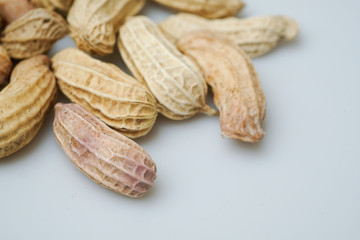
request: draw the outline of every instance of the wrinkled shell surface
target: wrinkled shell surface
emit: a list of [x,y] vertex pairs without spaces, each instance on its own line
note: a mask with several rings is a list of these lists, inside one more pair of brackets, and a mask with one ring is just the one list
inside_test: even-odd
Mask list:
[[68,11],[72,4],[73,0],[31,0],[31,3],[37,7],[40,7],[45,8],[51,10],[59,10],[64,12]]
[[22,16],[32,9],[33,9],[33,5],[27,0],[0,0],[0,13],[1,17],[6,21],[4,22],[10,23],[14,21]]
[[5,87],[0,93],[0,158],[7,156],[19,150],[33,139],[41,126],[44,120],[46,112],[50,109],[52,104],[55,100],[56,92],[56,85],[55,78],[49,67],[50,60],[45,56],[41,55],[20,62],[14,69],[11,76],[10,84]]
[[105,63],[92,58],[80,50],[73,48],[68,48],[55,55],[52,60],[52,67],[60,88],[65,95],[72,101],[81,105],[108,125],[114,128],[127,136],[134,138],[142,136],[148,133],[151,129],[155,122],[158,112],[155,98],[147,88],[112,64]]
[[295,20],[284,16],[270,16],[256,17],[245,19],[241,19],[233,17],[216,20],[210,20],[191,14],[181,13],[170,17],[166,20],[160,23],[159,27],[168,39],[175,44],[179,40],[181,36],[193,31],[206,30],[211,31],[228,39],[242,48],[249,56],[254,57],[261,56],[269,52],[282,40],[292,40],[298,35],[299,27]]
[[68,31],[66,22],[59,14],[42,8],[32,10],[7,26],[1,35],[1,41],[3,46],[12,58],[20,59],[32,57],[47,52],[56,41],[64,37]]
[[163,5],[180,11],[193,13],[207,18],[219,18],[226,17],[234,15],[243,8],[245,4],[240,0],[153,0]]
[[12,63],[10,58],[6,50],[1,46],[0,47],[0,86],[5,83],[9,76],[12,69]]
[[261,124],[265,117],[265,109],[266,101],[256,72],[250,60],[241,48],[225,40],[217,38],[213,34],[205,32],[201,32],[188,35],[181,39],[178,46],[180,50],[195,60],[201,68],[205,76],[207,83],[211,86],[214,93],[214,101],[220,112],[220,121],[223,134],[228,137],[242,140],[248,142],[255,142],[259,141],[263,138],[264,134]]
[[70,35],[75,41],[78,48],[85,51],[101,55],[112,54],[114,46],[116,42],[116,34],[120,26],[128,16],[134,15],[140,11],[145,4],[145,0],[75,0],[69,12],[67,19],[70,26]]
[[206,105],[205,99],[207,92],[207,86],[200,71],[197,67],[191,60],[180,53],[163,35],[152,21],[148,17],[140,16],[129,19],[120,29],[119,42],[119,49],[124,60],[130,70],[138,80],[147,85],[158,101],[164,107],[160,110],[163,115],[169,118],[177,120],[188,118],[194,115],[198,112],[203,112],[214,115],[215,111]]
[[156,167],[150,156],[137,144],[131,140],[117,132],[111,129],[104,124],[93,115],[78,105],[74,104],[59,104],[55,105],[55,119],[53,125],[54,134],[56,139],[70,160],[84,173],[99,184],[113,191],[132,197],[139,197],[146,193],[152,186],[156,176]]

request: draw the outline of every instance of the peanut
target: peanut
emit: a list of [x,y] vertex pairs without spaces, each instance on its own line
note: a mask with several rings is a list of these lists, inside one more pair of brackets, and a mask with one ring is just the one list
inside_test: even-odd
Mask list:
[[121,26],[118,44],[122,56],[126,64],[130,70],[138,80],[147,85],[158,101],[162,106],[160,112],[168,118],[178,120],[188,118],[194,115],[198,112],[203,112],[209,114],[214,114],[217,112],[206,105],[205,99],[207,92],[207,86],[200,71],[197,67],[191,60],[180,53],[163,35],[152,21],[149,18],[142,16],[130,18],[122,27]]
[[55,99],[56,93],[56,85],[55,78],[49,67],[50,61],[46,56],[40,55],[20,62],[14,69],[11,76],[10,84],[5,87],[0,93],[0,158],[5,157],[19,150],[33,139],[40,128],[44,120],[46,112],[50,110],[51,106]]
[[29,11],[34,8],[32,4],[27,0],[0,0],[0,14],[5,21],[5,22],[10,23],[16,20],[25,14]]
[[117,132],[111,129],[104,124],[93,115],[80,106],[75,104],[64,104],[58,103],[55,107],[55,119],[53,125],[54,134],[57,141],[68,157],[80,170],[97,183],[113,191],[132,197],[139,197],[146,193],[151,187],[156,177],[156,167],[150,156],[136,143]]
[[243,8],[245,4],[240,0],[153,0],[163,5],[180,11],[193,13],[208,18],[220,18],[234,15]]
[[68,31],[66,22],[59,14],[42,8],[38,8],[30,11],[15,21],[8,25],[2,33],[0,39],[4,47],[12,58],[20,59],[32,57],[47,52],[56,41],[64,37]]
[[241,48],[226,40],[217,37],[213,34],[208,32],[199,32],[186,35],[179,41],[178,48],[187,55],[193,58],[198,64],[204,73],[207,83],[211,86],[214,93],[214,101],[220,112],[220,121],[223,134],[228,137],[242,140],[248,142],[255,142],[259,141],[263,138],[264,134],[261,124],[265,117],[265,109],[266,101],[257,74],[251,61]]
[[75,0],[69,12],[67,20],[68,20],[70,27],[70,35],[75,41],[78,48],[82,50],[100,55],[112,54],[116,39],[116,34],[121,24],[122,24],[126,17],[134,15],[141,10],[145,3],[145,0]]
[[7,51],[1,46],[0,47],[0,86],[5,83],[9,76],[12,69],[12,63],[10,58],[8,55]]
[[37,7],[41,7],[45,8],[49,10],[58,10],[62,12],[67,12],[71,6],[73,0],[31,0],[31,3]]
[[78,49],[70,48],[57,53],[52,60],[52,66],[60,88],[65,95],[72,101],[81,105],[108,125],[114,128],[127,136],[134,138],[142,136],[148,133],[154,124],[158,113],[158,109],[156,101],[152,94],[147,88],[112,64],[108,64],[92,58]]
[[167,19],[159,24],[159,27],[165,35],[171,42],[176,43],[182,35],[195,31],[204,30],[211,31],[228,39],[239,46],[251,57],[259,57],[271,51],[282,40],[292,40],[298,35],[299,27],[295,20],[284,16],[272,16],[254,17],[246,19],[241,19],[233,17],[216,20],[210,20],[191,14],[180,13]]

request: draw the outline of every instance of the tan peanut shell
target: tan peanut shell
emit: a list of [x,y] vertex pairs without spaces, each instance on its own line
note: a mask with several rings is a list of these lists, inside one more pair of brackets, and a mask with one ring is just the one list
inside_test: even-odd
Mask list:
[[245,5],[242,0],[153,0],[163,5],[183,12],[187,12],[199,15],[204,17],[213,19],[214,18],[219,18],[226,17],[234,15],[244,7]]
[[140,11],[145,4],[145,0],[75,0],[69,12],[67,19],[70,26],[70,35],[75,41],[78,48],[87,52],[101,55],[112,54],[114,46],[116,42],[116,34],[120,26],[128,16],[134,15]]
[[0,158],[5,157],[19,150],[33,139],[44,121],[45,115],[50,109],[52,104],[55,100],[56,94],[56,85],[55,78],[49,67],[50,61],[47,56],[42,55],[30,58],[19,63],[13,70],[10,83],[0,93]]
[[137,144],[131,140],[117,132],[111,129],[104,124],[93,115],[80,106],[75,104],[64,104],[58,103],[55,107],[55,117],[53,125],[54,134],[57,141],[68,157],[80,170],[97,183],[113,191],[132,197],[139,197],[145,194],[152,186],[156,177],[156,167],[149,154]]
[[62,91],[71,101],[81,105],[108,125],[127,136],[134,138],[142,136],[148,133],[153,126],[157,117],[158,111],[155,98],[148,89],[133,78],[122,71],[114,65],[102,62],[91,57],[79,50],[74,48],[68,48],[56,54],[52,59],[52,67],[60,88]]
[[59,10],[63,12],[67,12],[71,6],[73,0],[31,0],[31,2],[34,6],[39,7],[45,8],[49,10]]
[[229,138],[233,138],[248,142],[258,142],[263,138],[264,132],[261,125],[265,117],[265,113],[266,101],[259,81],[258,76],[250,59],[241,48],[228,41],[217,37],[213,34],[208,32],[199,32],[186,35],[179,41],[178,48],[187,55],[193,58],[198,64],[204,73],[206,81],[212,88],[214,95],[214,101],[220,112],[220,121],[223,134]]
[[0,39],[4,48],[6,49],[9,55],[13,58],[20,59],[32,57],[47,52],[57,40],[61,39],[67,34],[68,30],[66,21],[58,14],[54,12],[42,8],[38,8],[30,11],[15,21],[8,25],[2,33]]
[[5,83],[9,76],[12,69],[12,62],[6,50],[1,46],[0,47],[0,86]]
[[299,27],[295,20],[284,16],[272,16],[254,17],[246,19],[241,19],[233,17],[215,20],[210,20],[191,14],[181,13],[170,17],[166,20],[160,23],[159,27],[168,39],[172,42],[176,44],[182,35],[186,35],[190,32],[204,30],[211,31],[228,39],[239,46],[251,57],[259,57],[269,52],[282,40],[292,40],[298,35]]
[[1,17],[5,20],[6,23],[10,23],[14,21],[22,16],[35,7],[27,0],[0,0],[0,13]]
[[158,101],[163,106],[159,111],[168,118],[178,120],[188,118],[194,115],[198,112],[203,112],[209,114],[214,114],[217,112],[206,105],[205,99],[207,92],[207,86],[200,71],[194,63],[188,58],[180,53],[163,35],[156,26],[149,18],[142,16],[129,18],[120,30],[119,41],[119,49],[126,64],[130,70],[138,80],[147,85]]

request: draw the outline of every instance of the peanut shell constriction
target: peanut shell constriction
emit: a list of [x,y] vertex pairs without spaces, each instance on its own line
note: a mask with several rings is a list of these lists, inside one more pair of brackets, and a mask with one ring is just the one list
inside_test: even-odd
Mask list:
[[30,58],[19,63],[13,70],[10,83],[0,93],[0,158],[5,157],[19,150],[33,139],[43,123],[46,114],[51,108],[56,96],[56,83],[54,75],[49,69],[50,61],[47,56],[42,55]]
[[244,19],[240,19],[235,17],[231,17],[223,19],[213,20],[209,20],[192,14],[180,13],[167,19],[159,24],[159,27],[168,39],[175,44],[182,36],[191,32],[204,30],[213,32],[224,38],[226,38],[242,48],[250,57],[259,57],[271,51],[282,40],[292,40],[298,35],[299,27],[295,20],[285,16],[269,16],[255,17]]
[[140,11],[145,4],[145,0],[75,0],[69,12],[67,19],[70,26],[70,35],[75,41],[78,48],[84,51],[101,55],[112,54],[116,41],[116,34],[120,26],[128,16],[134,15]]
[[147,85],[158,101],[162,106],[160,112],[168,118],[178,120],[188,118],[199,112],[203,112],[209,114],[216,114],[216,111],[210,108],[206,103],[205,99],[207,92],[207,85],[198,67],[187,57],[181,54],[163,35],[157,27],[149,18],[142,16],[129,18],[120,30],[119,41],[119,49],[124,60],[129,69],[139,81]]
[[45,53],[49,50],[56,41],[62,38],[67,34],[68,30],[66,21],[58,14],[54,12],[42,8],[38,8],[30,11],[15,21],[8,25],[2,33],[0,40],[3,46],[12,58],[20,59],[27,58]]
[[57,141],[68,157],[80,170],[97,183],[113,191],[132,197],[139,197],[145,194],[152,186],[156,177],[156,166],[147,152],[134,142],[121,134],[111,129],[99,120],[93,115],[77,104],[64,104],[58,103],[55,107],[55,117],[53,125],[54,134]]
[[214,95],[214,101],[220,112],[220,121],[223,134],[228,137],[242,140],[248,142],[258,142],[263,138],[264,132],[261,125],[265,117],[266,101],[259,81],[258,76],[250,59],[241,48],[226,40],[217,37],[213,34],[208,32],[199,32],[187,35],[179,41],[178,47],[183,52],[194,59],[198,64],[204,73],[206,81],[212,88]]
[[156,101],[154,97],[148,89],[133,78],[122,71],[114,65],[102,62],[91,57],[79,50],[74,48],[68,48],[56,54],[52,59],[52,66],[60,88],[61,90],[71,101],[81,105],[108,125],[129,137],[134,138],[142,136],[148,133],[154,125],[158,113],[158,109]]
[[163,5],[179,11],[193,13],[204,17],[213,19],[214,18],[219,18],[231,16],[235,14],[242,9],[245,5],[242,0],[153,0]]

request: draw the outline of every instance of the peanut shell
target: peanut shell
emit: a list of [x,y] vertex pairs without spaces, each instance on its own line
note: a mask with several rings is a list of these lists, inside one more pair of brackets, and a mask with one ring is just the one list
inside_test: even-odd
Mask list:
[[0,47],[0,86],[6,82],[9,76],[12,69],[12,62],[6,50],[1,46]]
[[29,11],[35,7],[27,0],[0,0],[0,14],[5,21],[6,23],[10,23],[16,20],[25,14]]
[[299,27],[295,20],[285,16],[270,16],[254,17],[245,19],[241,19],[233,17],[215,20],[210,20],[191,14],[181,13],[170,17],[159,24],[159,28],[172,43],[176,44],[179,39],[190,32],[205,30],[213,32],[224,38],[227,38],[235,44],[239,45],[250,57],[258,57],[264,55],[274,49],[281,40],[285,40],[289,41],[294,39],[298,35]]
[[31,0],[31,3],[37,7],[40,7],[45,8],[49,10],[58,10],[62,12],[67,12],[71,6],[73,0]]
[[124,136],[108,127],[93,115],[77,104],[64,104],[58,103],[55,107],[55,117],[53,125],[54,134],[57,141],[73,164],[89,177],[97,183],[113,191],[132,197],[139,197],[145,194],[151,188],[156,177],[156,167],[150,156],[136,143]]
[[32,57],[47,52],[57,40],[61,39],[67,34],[68,30],[66,21],[58,14],[54,12],[42,8],[38,8],[30,11],[15,21],[8,25],[2,33],[0,39],[4,48],[6,49],[9,55],[13,58],[20,59]]
[[204,17],[213,19],[214,18],[219,18],[231,16],[235,14],[242,9],[246,5],[240,0],[153,0],[163,5],[179,11],[193,13]]
[[114,46],[116,42],[116,34],[118,31],[120,26],[126,18],[126,17],[134,15],[140,11],[145,4],[145,0],[75,0],[69,12],[67,19],[70,26],[70,35],[75,41],[78,48],[82,50],[94,54],[103,55],[112,54]]
[[222,131],[225,136],[248,142],[258,142],[263,138],[264,132],[261,125],[265,117],[266,106],[266,102],[258,76],[250,59],[243,50],[226,39],[222,39],[209,32],[199,32],[186,35],[179,41],[178,47],[181,51],[195,60],[203,71],[206,81],[212,88],[214,95],[214,101],[220,112],[220,122]]
[[68,48],[56,54],[52,59],[52,66],[59,86],[61,90],[71,101],[81,105],[108,125],[127,136],[134,138],[142,136],[148,133],[154,125],[158,112],[157,104],[154,97],[148,89],[133,78],[122,71],[114,65],[102,62],[91,57],[79,50],[74,48]]
[[189,118],[199,112],[203,112],[211,115],[216,114],[216,111],[210,108],[206,103],[205,99],[207,92],[207,85],[198,67],[188,58],[180,53],[163,35],[152,21],[148,18],[144,16],[129,18],[121,28],[118,43],[121,54],[126,64],[130,70],[140,82],[147,85],[158,101],[162,106],[160,112],[167,117],[171,119],[178,120]]
[[55,78],[49,67],[50,61],[47,56],[42,55],[30,58],[19,63],[13,70],[10,83],[0,93],[0,158],[5,157],[19,150],[32,140],[42,125],[46,114],[50,109],[56,97],[56,85]]

